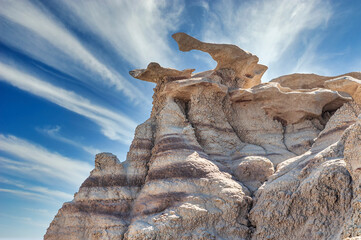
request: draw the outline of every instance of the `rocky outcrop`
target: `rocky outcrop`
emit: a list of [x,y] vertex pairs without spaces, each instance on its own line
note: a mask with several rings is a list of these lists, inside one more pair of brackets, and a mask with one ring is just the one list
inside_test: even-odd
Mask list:
[[340,141],[344,148],[344,157],[346,164],[348,170],[352,177],[353,191],[353,199],[351,203],[351,207],[349,210],[348,218],[346,221],[342,236],[348,239],[356,239],[361,236],[361,146],[361,115],[360,115],[356,124],[352,127],[346,130],[345,133]]
[[137,69],[129,72],[129,74],[133,77],[141,80],[150,82],[157,83],[157,81],[164,78],[165,77],[173,79],[179,79],[190,78],[192,73],[195,69],[186,69],[182,71],[179,71],[175,69],[161,67],[158,63],[152,62],[147,67],[147,69]]
[[[284,125],[293,124],[303,121],[305,119],[320,117],[323,111],[334,111],[340,107],[345,103],[352,99],[341,96],[338,92],[330,91],[325,89],[305,90],[299,91],[284,87],[277,83],[267,83],[265,84],[261,84],[250,89],[238,89],[231,92],[230,94],[232,102],[259,102],[262,109],[270,116],[274,119],[280,120]],[[291,103],[286,104],[284,103],[292,99]]]
[[352,97],[357,104],[361,105],[361,81],[349,76],[344,76],[346,77],[341,77],[329,80],[324,83],[325,87],[335,91],[343,92],[347,93],[352,96]]
[[208,43],[202,42],[184,33],[177,33],[171,36],[178,42],[179,50],[183,51],[198,50],[208,53],[217,62],[217,66],[214,70],[227,69],[234,70],[236,79],[232,82],[237,84],[238,87],[248,88],[252,87],[261,83],[261,78],[265,71],[267,70],[267,66],[262,65],[258,64],[258,57],[250,53],[245,51],[234,45],[226,44],[220,44]]
[[306,74],[298,73],[287,75],[281,76],[270,81],[273,82],[277,82],[284,87],[287,87],[293,89],[306,89],[321,88],[325,88],[325,84],[324,83],[329,80],[341,77],[347,76],[352,77],[357,79],[361,79],[361,72],[352,72],[344,74],[337,76],[322,76],[315,74]]
[[[257,64],[259,58],[232,45],[203,43],[183,33],[173,35],[182,51],[196,49],[208,52],[218,63],[217,69],[192,75],[193,70],[180,71],[163,67],[153,62],[146,69],[134,70],[129,73],[136,78],[155,83],[151,117],[137,128],[126,161],[120,162],[113,154],[101,153],[96,156],[94,169],[75,195],[73,201],[64,204],[48,229],[44,239],[240,239],[338,239],[361,236],[360,203],[360,122],[361,107],[358,103],[359,92],[356,85],[341,88],[329,87],[328,82],[339,85],[338,80],[330,80],[317,89],[288,87],[276,82],[258,84],[265,68]],[[296,80],[295,86],[301,86],[302,79]],[[352,79],[352,84],[359,82]]]
[[[354,113],[355,104],[346,104],[335,113],[328,122],[309,151],[299,156],[287,160],[280,164],[275,174],[271,176],[268,180],[256,193],[254,200],[254,206],[249,214],[252,224],[256,226],[256,230],[252,237],[254,239],[341,239],[342,227],[349,215],[352,197],[352,179],[350,173],[347,169],[344,157],[344,145],[341,140],[344,130],[356,123],[357,117]],[[361,109],[357,108],[357,113],[361,113]],[[331,138],[325,137],[332,134]]]

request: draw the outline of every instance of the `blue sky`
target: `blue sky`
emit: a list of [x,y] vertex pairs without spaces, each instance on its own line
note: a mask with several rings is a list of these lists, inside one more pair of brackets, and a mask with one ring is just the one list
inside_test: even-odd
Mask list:
[[124,161],[136,127],[150,116],[154,84],[132,79],[127,72],[137,68],[145,68],[149,62],[154,61],[164,66],[180,69],[193,68],[198,72],[214,68],[216,64],[208,55],[200,52],[180,52],[170,35],[182,31],[204,41],[235,44],[259,57],[261,63],[270,67],[263,78],[264,83],[281,75],[297,72],[311,72],[323,75],[335,75],[361,70],[361,1],[355,0],[334,1],[320,0],[261,0],[243,1],[233,0],[203,1],[192,0],[186,1],[119,0],[95,1],[51,0],[27,1],[0,0],[0,226],[0,238],[41,239],[54,216],[64,201],[69,201],[93,168],[94,155],[99,152],[112,152]]

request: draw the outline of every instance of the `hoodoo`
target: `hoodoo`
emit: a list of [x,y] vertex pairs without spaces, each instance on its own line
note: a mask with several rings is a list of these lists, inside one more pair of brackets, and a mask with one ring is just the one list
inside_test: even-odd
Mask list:
[[199,50],[209,53],[218,64],[214,70],[193,74],[194,69],[179,70],[164,68],[156,63],[150,63],[146,69],[133,70],[129,73],[135,78],[155,83],[152,112],[149,119],[137,127],[126,160],[121,162],[111,153],[96,154],[94,169],[75,195],[73,200],[64,204],[50,225],[44,238],[48,240],[97,239],[180,239],[184,240],[211,239],[351,239],[361,235],[361,90],[361,73],[352,73],[337,77],[326,77],[309,74],[296,74],[280,77],[268,83],[261,83],[261,77],[268,67],[258,64],[258,57],[233,45],[204,43],[184,33],[177,33],[173,35],[181,51]]

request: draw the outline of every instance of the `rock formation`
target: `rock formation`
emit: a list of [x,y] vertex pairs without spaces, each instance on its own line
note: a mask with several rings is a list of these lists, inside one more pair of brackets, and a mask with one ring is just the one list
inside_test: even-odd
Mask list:
[[352,96],[352,97],[357,104],[361,105],[361,81],[349,76],[344,76],[346,77],[341,77],[329,80],[324,83],[325,87],[326,87],[332,90],[343,92],[347,93]]
[[292,89],[304,89],[321,88],[325,88],[325,87],[324,83],[329,80],[341,77],[347,76],[352,77],[357,79],[361,79],[361,72],[352,72],[344,74],[337,76],[330,76],[332,77],[326,76],[322,76],[314,74],[302,74],[298,73],[282,76],[271,80],[271,82],[276,82],[280,83],[283,87],[288,87]]
[[250,53],[245,51],[234,45],[224,44],[205,43],[198,40],[184,33],[177,33],[172,36],[178,44],[180,50],[183,51],[198,50],[209,53],[213,59],[217,62],[217,66],[215,70],[228,69],[234,70],[236,79],[231,83],[237,83],[238,87],[248,88],[252,87],[261,83],[261,78],[264,73],[267,69],[267,66],[262,65],[258,64],[258,57]]
[[183,52],[195,49],[207,52],[218,62],[216,69],[192,75],[193,69],[180,71],[161,67],[158,63],[151,63],[147,68],[131,71],[132,77],[155,83],[152,114],[146,122],[138,126],[126,160],[122,163],[111,153],[101,153],[96,156],[94,169],[75,195],[73,201],[64,203],[48,229],[44,239],[183,239],[346,239],[361,236],[361,150],[361,131],[360,80],[354,79],[358,74],[340,79],[297,75],[280,79],[294,79],[290,81],[281,80],[260,84],[260,79],[267,67],[257,64],[259,58],[232,45],[203,43],[183,33],[172,35]]

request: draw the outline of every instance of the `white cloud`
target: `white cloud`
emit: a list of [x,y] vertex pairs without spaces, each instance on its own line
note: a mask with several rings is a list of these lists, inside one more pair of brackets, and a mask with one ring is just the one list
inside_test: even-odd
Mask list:
[[[13,219],[18,222],[20,222],[23,224],[39,227],[45,228],[49,225],[48,224],[47,222],[42,222],[34,220],[32,217],[19,216],[15,216],[11,214],[8,214],[0,213],[0,217],[8,219]],[[0,238],[2,240],[37,240],[34,238]]]
[[4,188],[0,188],[0,192],[8,193],[11,194],[37,201],[39,200],[47,202],[61,199],[64,200],[69,201],[74,197],[70,194],[68,194],[60,191],[47,189],[48,188],[41,188],[37,189],[37,188],[27,190],[9,189]]
[[[13,189],[3,188],[0,189],[0,192],[5,192],[13,194],[20,195],[27,197],[29,197],[33,199],[33,197],[41,197],[41,199],[49,200],[53,200],[62,199],[68,201],[70,201],[73,197],[73,195],[68,193],[63,192],[58,190],[53,190],[45,187],[39,186],[30,186],[18,180],[11,179],[11,180],[1,177],[0,178],[0,183],[2,183],[20,188],[21,190],[17,189]],[[6,168],[6,164],[13,163],[17,162],[15,161],[1,157],[0,158],[1,162],[2,160],[1,166]],[[47,183],[49,183],[49,179],[45,179],[43,178],[42,180]],[[24,176],[25,171],[20,171],[21,175]]]
[[[228,0],[224,0],[217,3],[214,7],[213,12],[209,12],[209,17],[203,27],[203,37],[206,41],[235,44],[246,50],[256,54],[260,59],[260,63],[276,68],[281,66],[290,59],[283,59],[287,50],[294,46],[302,35],[308,33],[307,30],[312,30],[325,25],[332,15],[332,9],[329,1],[313,0],[296,0],[292,1],[286,0],[261,0],[249,1],[239,4],[239,1]],[[271,67],[268,71],[268,76],[273,77],[277,75]]]
[[[28,174],[26,170],[31,170],[30,174],[34,174],[40,177],[44,182],[47,179],[56,179],[70,183],[77,187],[82,182],[83,182],[88,175],[92,167],[90,164],[63,156],[55,152],[51,152],[40,146],[14,136],[0,134],[0,150],[15,157],[22,159],[24,162],[13,161],[2,158],[1,160],[1,164],[13,171],[23,172],[24,174]],[[45,189],[35,188],[34,191],[44,193]],[[27,169],[26,167],[30,168],[32,169]],[[33,195],[30,192],[29,195]]]
[[[85,70],[96,74],[98,76],[93,79],[101,78],[106,85],[113,86],[122,91],[132,100],[142,102],[138,100],[143,98],[141,92],[123,77],[119,74],[108,67],[94,56],[91,52],[89,52],[83,44],[55,18],[44,8],[39,5],[34,4],[30,1],[22,0],[13,1],[9,0],[1,0],[0,15],[14,22],[47,41],[46,44],[38,43],[34,49],[32,41],[40,41],[32,35],[26,35],[26,31],[22,29],[7,29],[3,27],[4,32],[7,31],[7,34],[1,34],[1,39],[10,44],[24,51],[47,64],[51,64],[54,68],[60,68],[68,74],[67,70],[73,68],[71,61],[80,64]],[[52,46],[61,51],[62,55],[53,53],[54,51],[48,46]],[[65,60],[68,63],[64,64],[64,57],[70,58]]]
[[63,191],[49,189],[45,187],[35,186],[31,187],[28,187],[27,190],[48,196],[52,197],[55,199],[64,199],[70,201],[73,197],[73,195],[68,193],[62,192]]
[[52,128],[37,128],[38,131],[47,135],[47,136],[64,143],[72,145],[85,151],[92,155],[96,155],[96,154],[101,152],[102,151],[98,149],[90,146],[85,146],[78,142],[71,139],[65,137],[60,134],[61,127],[60,126],[56,126]]
[[30,93],[43,98],[62,107],[86,117],[98,124],[102,129],[104,135],[113,140],[117,140],[127,144],[131,142],[134,130],[137,124],[127,117],[109,110],[101,106],[93,104],[87,99],[80,96],[72,92],[56,86],[20,71],[10,66],[0,62],[0,81],[4,81],[12,85]]
[[42,215],[47,216],[51,216],[51,217],[53,216],[49,210],[50,209],[46,209],[32,208],[22,208],[25,210],[33,213],[34,214]]
[[151,0],[123,0],[119,1],[109,0],[102,1],[90,0],[80,0],[76,1],[70,0],[60,2],[67,5],[66,11],[69,13],[73,12],[81,21],[76,23],[82,28],[85,27],[110,43],[119,55],[138,68],[144,68],[150,61],[156,61],[166,66],[174,65],[174,55],[168,44],[168,40],[172,32],[177,28],[184,6],[183,2],[179,1]]

